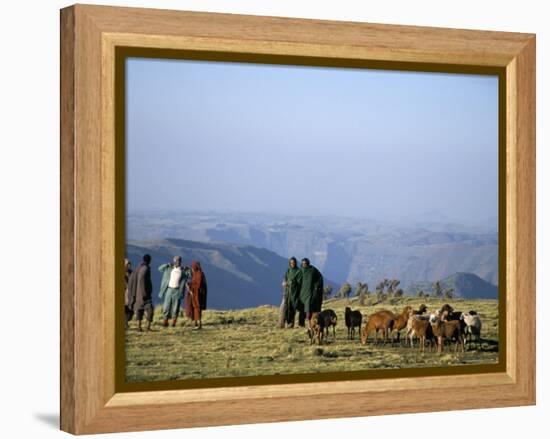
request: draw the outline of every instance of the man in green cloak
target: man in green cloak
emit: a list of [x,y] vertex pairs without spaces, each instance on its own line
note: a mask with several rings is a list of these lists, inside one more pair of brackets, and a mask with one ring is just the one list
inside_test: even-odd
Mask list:
[[172,263],[163,264],[159,267],[159,271],[163,273],[160,287],[159,298],[164,299],[163,308],[163,326],[167,328],[169,319],[172,319],[172,326],[175,326],[184,294],[185,286],[191,274],[189,267],[182,267],[181,263],[182,259],[181,256],[175,256]]
[[305,314],[305,318],[309,321],[311,318],[313,312],[320,312],[323,298],[323,276],[317,268],[311,265],[309,259],[305,258],[301,262],[300,274],[298,276],[300,284],[300,290],[297,308]]
[[286,272],[284,277],[283,286],[284,289],[282,302],[280,308],[280,314],[279,327],[283,329],[287,323],[292,328],[294,325],[296,310],[296,306],[298,301],[300,290],[300,284],[299,280],[300,270],[297,265],[297,261],[295,257],[291,257],[289,261],[289,267]]

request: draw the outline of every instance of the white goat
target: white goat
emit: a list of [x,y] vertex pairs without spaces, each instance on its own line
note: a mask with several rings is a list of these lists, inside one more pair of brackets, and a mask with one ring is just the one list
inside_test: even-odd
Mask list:
[[462,313],[461,318],[466,324],[465,332],[467,337],[470,343],[473,335],[476,341],[481,348],[481,342],[480,335],[482,327],[482,321],[480,317],[476,314],[472,315],[468,313]]

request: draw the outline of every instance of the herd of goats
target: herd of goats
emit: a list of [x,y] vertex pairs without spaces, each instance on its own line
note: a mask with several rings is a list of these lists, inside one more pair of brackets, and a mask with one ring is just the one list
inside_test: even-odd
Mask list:
[[[345,312],[345,323],[348,333],[348,339],[354,340],[356,331],[361,331],[361,343],[366,344],[370,334],[374,332],[373,343],[377,344],[379,331],[382,337],[381,342],[386,343],[391,336],[392,346],[395,342],[400,343],[400,331],[406,328],[406,336],[405,343],[410,342],[410,346],[414,348],[414,337],[419,338],[419,351],[424,352],[427,343],[441,354],[446,340],[455,341],[455,352],[460,348],[463,353],[466,339],[471,343],[473,338],[474,342],[481,346],[480,334],[482,325],[481,319],[475,310],[465,313],[454,310],[449,304],[445,304],[442,308],[430,314],[425,314],[428,308],[422,304],[417,311],[410,306],[405,306],[401,314],[396,314],[388,310],[381,310],[370,315],[362,329],[363,316],[360,311],[346,307]],[[316,342],[320,345],[328,337],[330,327],[333,327],[333,338],[336,339],[335,330],[337,315],[333,310],[327,309],[317,313],[313,313],[308,330],[311,344]]]

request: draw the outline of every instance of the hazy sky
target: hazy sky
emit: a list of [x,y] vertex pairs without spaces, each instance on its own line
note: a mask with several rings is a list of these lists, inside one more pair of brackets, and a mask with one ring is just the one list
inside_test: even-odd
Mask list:
[[481,221],[498,215],[498,78],[493,76],[381,71],[377,70],[304,67],[174,60],[128,59],[127,67],[127,211],[169,209],[260,211],[290,214],[350,216],[407,220],[428,219],[431,215],[459,221]]

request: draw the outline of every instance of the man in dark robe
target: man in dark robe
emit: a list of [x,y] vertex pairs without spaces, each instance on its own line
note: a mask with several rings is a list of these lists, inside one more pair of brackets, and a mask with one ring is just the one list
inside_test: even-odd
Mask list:
[[289,267],[285,274],[283,284],[283,296],[280,308],[280,314],[279,327],[283,329],[287,323],[291,328],[294,327],[297,301],[299,297],[300,289],[299,277],[300,269],[297,265],[297,261],[295,257],[291,257],[289,261]]
[[298,303],[298,309],[304,313],[308,323],[311,319],[312,313],[321,311],[323,296],[323,276],[317,268],[311,265],[309,259],[305,258],[302,259],[300,273],[298,276],[300,284],[300,291]]
[[125,327],[128,328],[128,322],[132,319],[133,315],[133,310],[129,307],[128,294],[128,284],[129,278],[133,271],[132,269],[132,265],[129,259],[125,258],[124,263],[124,271],[125,288],[126,286],[125,293]]
[[153,317],[152,291],[153,291],[150,268],[151,256],[147,254],[143,256],[143,261],[139,266],[130,276],[128,282],[128,296],[129,306],[135,314],[138,321],[138,330],[142,332],[142,322],[144,315],[147,320],[147,331],[150,331]]

